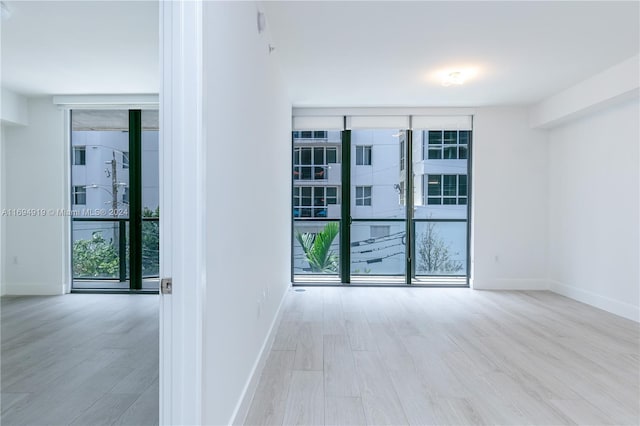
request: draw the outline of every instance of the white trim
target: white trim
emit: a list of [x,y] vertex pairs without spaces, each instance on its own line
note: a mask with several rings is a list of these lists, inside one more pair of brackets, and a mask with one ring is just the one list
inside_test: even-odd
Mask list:
[[562,295],[575,300],[636,322],[640,322],[640,308],[629,303],[616,300],[567,284],[554,280],[550,280],[550,290],[555,293]]
[[129,109],[156,109],[159,104],[159,95],[155,94],[140,94],[138,95],[63,95],[53,96],[53,103],[61,107],[70,109],[75,108],[84,108],[88,109],[93,108],[102,109],[117,108],[121,109],[124,105]]
[[[65,187],[63,191],[63,197],[62,204],[67,209],[71,209],[71,187],[72,183],[71,170],[71,160],[70,156],[72,144],[71,137],[71,121],[70,110],[64,110],[64,134],[63,136],[66,148],[63,154],[64,158],[64,175]],[[63,264],[62,269],[63,273],[64,293],[71,293],[73,277],[72,266],[72,245],[71,241],[72,235],[72,216],[64,219],[62,225],[63,245],[66,249],[63,254]]]
[[507,279],[500,278],[496,279],[470,279],[470,287],[475,290],[549,290],[549,281],[542,279]]
[[368,116],[361,115],[357,116],[347,116],[346,123],[346,129],[406,129],[410,127],[410,117],[407,115],[378,115]]
[[202,60],[202,0],[190,1],[184,0],[178,1],[162,0],[160,4],[160,51],[161,74],[160,131],[160,201],[162,216],[160,223],[160,276],[173,278],[173,294],[160,296],[160,425],[202,425],[203,365],[203,322],[206,279],[205,262],[205,160],[202,112],[203,75]]
[[414,115],[441,116],[453,116],[464,115],[469,116],[475,114],[475,108],[443,108],[421,107],[324,107],[294,107],[292,110],[292,115],[297,117],[308,116],[404,116]]
[[245,385],[240,398],[228,423],[231,425],[244,425],[250,406],[256,392],[258,383],[272,348],[278,328],[282,318],[283,308],[286,297],[289,295],[289,291],[285,291],[283,295],[263,345],[251,371],[251,373]]
[[416,116],[418,115],[412,117],[412,129],[444,130],[472,130],[472,116],[463,116],[459,115],[453,116]]
[[312,116],[307,116],[295,117],[294,115],[292,122],[292,131],[307,130],[343,130],[344,126],[344,120],[343,116],[320,116],[316,117]]

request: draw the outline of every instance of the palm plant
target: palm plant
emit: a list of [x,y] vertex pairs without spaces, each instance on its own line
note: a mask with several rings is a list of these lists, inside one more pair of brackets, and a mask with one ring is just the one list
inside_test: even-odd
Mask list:
[[335,222],[330,222],[325,225],[324,229],[316,234],[296,232],[296,238],[303,250],[311,268],[312,272],[323,273],[328,273],[337,272],[338,266],[338,255],[330,248],[339,231],[339,225]]

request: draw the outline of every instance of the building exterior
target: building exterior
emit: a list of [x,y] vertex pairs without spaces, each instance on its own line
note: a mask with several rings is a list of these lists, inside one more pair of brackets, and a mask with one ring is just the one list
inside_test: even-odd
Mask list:
[[[117,259],[118,264],[128,264],[125,258],[128,244],[129,198],[130,189],[129,132],[125,129],[98,129],[80,128],[72,130],[71,141],[71,197],[72,241],[75,261],[82,241],[94,241],[99,244],[110,246]],[[143,211],[148,215],[158,216],[159,198],[159,133],[157,128],[142,131],[142,195]],[[158,256],[157,240],[158,222],[150,223],[144,222],[143,231],[153,232],[154,236],[146,241],[143,234],[143,261],[150,259],[145,265],[152,264],[156,265]],[[117,266],[91,271],[86,268],[78,268],[74,264],[74,278],[106,278],[111,279],[122,278]],[[88,246],[87,250],[101,251],[93,246]],[[147,268],[146,273],[157,268]]]

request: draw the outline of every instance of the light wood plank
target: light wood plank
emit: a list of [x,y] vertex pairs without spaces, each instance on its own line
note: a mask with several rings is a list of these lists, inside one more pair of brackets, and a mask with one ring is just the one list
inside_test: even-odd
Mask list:
[[325,395],[330,396],[355,397],[359,397],[360,393],[354,360],[349,341],[347,336],[339,335],[324,336],[324,377]]
[[361,398],[347,397],[331,397],[327,396],[325,399],[325,424],[332,426],[342,426],[347,425],[352,426],[365,425],[366,421],[364,411],[362,404]]
[[283,425],[324,425],[324,403],[323,376],[321,372],[313,371],[293,371],[285,412]]
[[295,356],[295,351],[271,351],[264,368],[245,421],[246,425],[269,425],[282,424],[290,386],[292,370]]
[[294,365],[294,370],[311,370],[322,371],[323,367],[323,325],[319,322],[303,322],[300,327],[298,332]]
[[409,424],[401,405],[397,394],[380,358],[376,353],[367,351],[358,351],[354,353],[355,364],[358,375],[363,406],[368,424],[383,425],[398,425]]

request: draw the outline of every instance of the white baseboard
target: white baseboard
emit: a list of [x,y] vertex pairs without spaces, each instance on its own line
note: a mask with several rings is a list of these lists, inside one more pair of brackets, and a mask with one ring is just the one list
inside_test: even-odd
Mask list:
[[258,382],[274,342],[278,327],[282,317],[282,307],[291,287],[292,286],[288,286],[281,299],[275,315],[258,357],[255,362],[248,380],[244,388],[239,401],[235,408],[228,425],[241,425],[245,422],[252,400],[257,389]]
[[477,290],[549,290],[549,281],[542,279],[471,279],[470,284],[471,288]]
[[6,283],[4,287],[4,295],[41,295],[45,296],[54,295],[61,295],[65,293],[63,284],[61,283],[57,284],[53,283],[46,284],[42,283],[22,283],[16,284]]
[[609,312],[616,315],[629,319],[636,322],[640,322],[640,308],[631,304],[612,299],[607,297],[560,282],[551,280],[550,283],[550,290],[556,293]]

